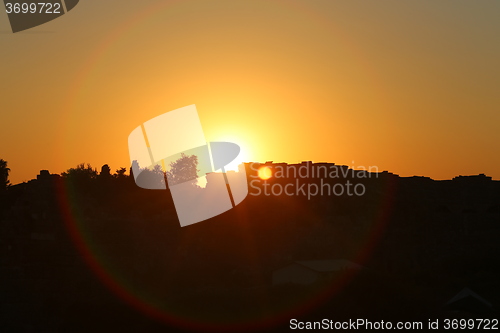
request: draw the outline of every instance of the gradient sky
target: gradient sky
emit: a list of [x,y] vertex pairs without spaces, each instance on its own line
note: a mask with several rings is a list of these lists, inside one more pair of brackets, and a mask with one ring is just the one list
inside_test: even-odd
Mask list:
[[90,163],[97,168],[106,163],[114,170],[129,163],[127,140],[129,133],[143,122],[165,112],[196,103],[208,141],[227,140],[240,144],[245,150],[244,160],[298,162],[303,160],[326,161],[355,166],[374,166],[405,176],[420,175],[446,180],[457,175],[485,173],[500,180],[500,1],[451,1],[265,0],[239,1],[84,0],[70,13],[44,25],[12,35],[5,12],[0,12],[0,108],[1,112],[0,157],[9,162],[12,183],[33,179],[42,168],[58,174],[82,162]]

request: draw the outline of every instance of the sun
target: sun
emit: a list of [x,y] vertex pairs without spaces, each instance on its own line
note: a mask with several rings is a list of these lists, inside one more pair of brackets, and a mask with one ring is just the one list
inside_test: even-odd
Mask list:
[[210,140],[216,142],[229,142],[237,144],[240,148],[240,152],[238,156],[231,162],[224,166],[224,171],[239,171],[239,168],[242,163],[251,162],[251,156],[249,146],[245,141],[240,138],[233,136],[222,136],[224,137],[219,137],[215,140]]
[[266,166],[262,167],[258,170],[258,175],[262,180],[266,180],[272,177],[272,172],[270,168]]

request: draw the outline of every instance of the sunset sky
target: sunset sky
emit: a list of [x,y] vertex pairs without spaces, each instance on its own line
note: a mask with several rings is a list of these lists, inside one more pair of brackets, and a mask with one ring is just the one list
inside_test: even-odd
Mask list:
[[360,166],[373,166],[405,176],[420,175],[442,180],[461,175],[484,173],[500,180],[500,1],[452,0],[448,1],[268,0],[184,0],[176,1],[154,0],[83,0],[71,12],[51,22],[13,35],[2,5],[0,15],[0,108],[1,112],[0,157],[10,163],[12,183],[31,180],[43,169],[60,173],[83,162],[98,168],[107,163],[113,169],[129,166],[127,139],[131,131],[142,123],[162,113],[196,103],[207,141],[232,141],[243,147],[245,160],[295,163],[305,160]]

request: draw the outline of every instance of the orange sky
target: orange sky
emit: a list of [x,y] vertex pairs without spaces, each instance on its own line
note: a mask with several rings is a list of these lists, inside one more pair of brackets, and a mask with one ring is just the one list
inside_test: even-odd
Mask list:
[[8,161],[13,184],[34,178],[42,168],[59,173],[82,162],[90,163],[97,168],[106,163],[114,170],[129,163],[127,140],[129,133],[143,122],[165,112],[196,103],[208,141],[230,140],[243,146],[248,160],[298,162],[304,160],[325,161],[358,166],[374,166],[405,176],[423,175],[443,180],[461,174],[485,173],[500,180],[500,155],[498,151],[500,132],[500,45],[500,1],[408,1],[256,0],[108,1],[86,0],[61,18],[28,31],[12,34],[5,13],[0,13],[0,108],[1,112],[0,157]]

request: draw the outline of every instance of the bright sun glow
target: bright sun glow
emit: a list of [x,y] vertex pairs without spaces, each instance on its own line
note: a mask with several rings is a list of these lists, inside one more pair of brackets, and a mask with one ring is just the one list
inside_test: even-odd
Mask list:
[[244,156],[243,151],[240,152],[240,153],[234,160],[224,167],[225,170],[227,171],[231,170],[235,171],[239,171],[238,168],[239,165],[244,162],[248,162],[248,161]]
[[229,171],[230,170],[235,171],[239,171],[238,166],[243,163],[246,162],[251,162],[251,157],[249,153],[249,149],[247,145],[240,139],[236,137],[228,136],[224,136],[226,137],[218,138],[217,140],[213,140],[211,141],[229,142],[234,143],[240,146],[240,152],[238,156],[231,162],[224,167],[225,171]]
[[258,172],[258,176],[263,180],[266,180],[272,177],[272,172],[270,168],[268,167],[261,167]]

